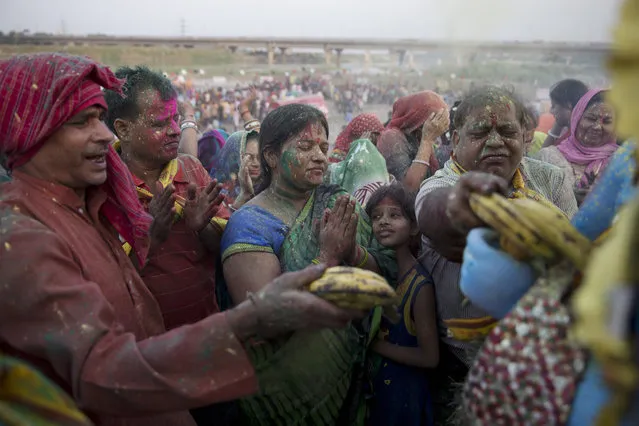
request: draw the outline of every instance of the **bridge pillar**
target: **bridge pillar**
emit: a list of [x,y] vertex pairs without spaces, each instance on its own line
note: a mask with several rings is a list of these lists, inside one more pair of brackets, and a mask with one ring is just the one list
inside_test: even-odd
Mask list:
[[341,58],[343,50],[343,48],[337,48],[335,49],[336,55],[336,64],[337,68],[341,68]]
[[412,52],[408,51],[407,53],[406,51],[406,57],[408,62],[408,66],[411,68],[414,68],[415,66],[414,60],[414,56]]
[[286,53],[288,48],[286,47],[279,47],[281,59],[281,62],[282,64],[286,64]]
[[331,65],[332,63],[332,50],[329,46],[325,44],[324,47],[324,53],[325,61],[326,65]]
[[366,50],[364,54],[364,60],[366,69],[372,65],[372,61],[371,54],[370,50]]
[[272,43],[268,43],[267,45],[267,49],[268,63],[269,67],[274,65],[274,58],[275,54],[274,50],[275,48],[273,44]]
[[398,50],[398,66],[401,67],[403,66],[405,60],[406,54],[407,53],[406,50]]

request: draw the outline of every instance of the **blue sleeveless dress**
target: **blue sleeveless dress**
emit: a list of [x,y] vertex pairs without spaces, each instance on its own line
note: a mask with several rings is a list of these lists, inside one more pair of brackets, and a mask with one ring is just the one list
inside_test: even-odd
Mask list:
[[[373,426],[430,426],[434,424],[431,397],[429,389],[426,369],[404,365],[382,357],[379,369],[373,380],[373,390],[374,396],[370,402],[369,419],[367,424]],[[379,332],[385,340],[394,344],[410,347],[418,347],[413,311],[413,307],[419,291],[425,286],[433,285],[432,279],[418,262],[400,281],[396,291],[402,300],[399,307],[400,321],[396,324],[392,324],[383,317]]]

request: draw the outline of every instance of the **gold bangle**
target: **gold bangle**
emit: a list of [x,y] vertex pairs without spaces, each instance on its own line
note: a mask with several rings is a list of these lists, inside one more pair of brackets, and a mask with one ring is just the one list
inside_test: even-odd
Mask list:
[[317,258],[315,258],[311,260],[312,264],[319,265],[320,263],[319,259]]
[[367,264],[369,258],[369,254],[366,248],[359,246],[363,251],[364,253],[363,258],[356,266],[357,268],[361,268]]

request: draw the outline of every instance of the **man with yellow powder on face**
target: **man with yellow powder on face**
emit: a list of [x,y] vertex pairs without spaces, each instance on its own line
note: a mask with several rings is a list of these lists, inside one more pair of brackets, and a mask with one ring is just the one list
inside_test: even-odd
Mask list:
[[474,192],[487,194],[498,192],[512,198],[529,198],[553,204],[569,216],[576,212],[577,206],[570,182],[558,167],[525,157],[525,106],[514,93],[504,89],[489,86],[473,90],[465,96],[458,108],[454,118],[453,153],[442,169],[423,182],[416,198],[416,213],[423,236],[421,264],[432,275],[437,302],[439,329],[444,351],[438,371],[440,386],[435,398],[436,418],[446,418],[457,387],[449,381],[463,382],[469,367],[473,363],[476,350],[497,321],[480,308],[466,301],[459,285],[463,254],[469,230],[485,225],[470,209],[468,198]]
[[107,124],[118,137],[118,150],[122,159],[132,173],[139,197],[145,208],[154,218],[157,225],[151,235],[151,250],[148,262],[141,271],[142,278],[159,303],[167,330],[196,322],[218,311],[215,296],[215,257],[228,213],[221,205],[224,198],[217,183],[211,179],[196,157],[178,153],[181,131],[195,126],[195,122],[187,119],[181,120],[178,108],[177,93],[169,80],[162,75],[143,67],[130,68],[126,67],[116,71],[117,77],[126,80],[123,89],[124,97],[113,91],[106,91],[105,95],[108,106]]

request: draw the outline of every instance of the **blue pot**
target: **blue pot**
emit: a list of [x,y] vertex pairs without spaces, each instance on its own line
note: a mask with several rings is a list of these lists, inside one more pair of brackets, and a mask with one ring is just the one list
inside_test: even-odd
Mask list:
[[482,309],[495,318],[502,319],[526,293],[538,278],[535,271],[529,264],[515,260],[499,248],[498,234],[489,228],[478,228],[471,231],[468,236],[461,269],[460,286],[461,290],[474,305]]

